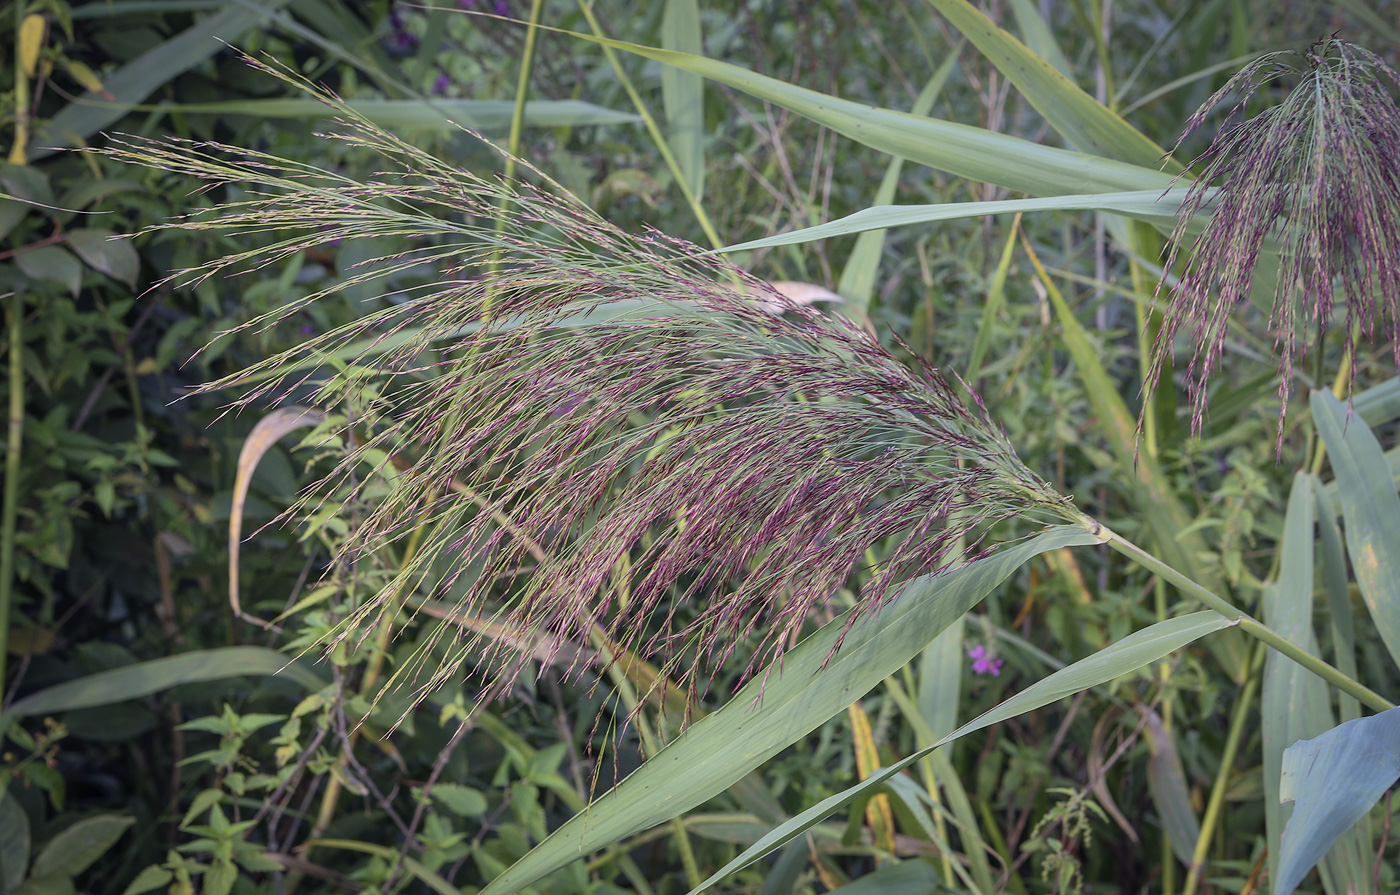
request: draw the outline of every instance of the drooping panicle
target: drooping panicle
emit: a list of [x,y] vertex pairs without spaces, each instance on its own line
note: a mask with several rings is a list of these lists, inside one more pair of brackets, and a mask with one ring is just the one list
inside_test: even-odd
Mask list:
[[[1201,128],[1216,107],[1232,102],[1220,132],[1196,161],[1200,173],[1188,190],[1172,240],[1167,270],[1181,257],[1188,259],[1171,296],[1154,353],[1148,388],[1157,382],[1178,335],[1189,335],[1193,349],[1186,379],[1197,431],[1207,410],[1208,380],[1221,359],[1231,315],[1249,298],[1258,264],[1277,257],[1278,278],[1268,319],[1279,361],[1280,443],[1295,362],[1332,326],[1339,302],[1348,359],[1355,332],[1388,335],[1400,360],[1397,308],[1400,298],[1400,158],[1400,115],[1393,97],[1400,76],[1373,52],[1331,37],[1314,44],[1302,53],[1266,53],[1233,77],[1188,120],[1181,141]],[[1280,103],[1249,117],[1247,107],[1261,91],[1277,84],[1288,89]],[[1210,220],[1197,232],[1193,216],[1208,211]]]
[[[387,306],[264,364],[242,402],[264,401],[310,385],[327,409],[355,408],[344,433],[355,446],[332,476],[340,498],[376,496],[339,548],[345,558],[371,556],[416,531],[412,555],[388,575],[378,598],[358,608],[343,629],[365,631],[395,600],[450,597],[478,631],[429,667],[400,666],[399,677],[421,692],[449,678],[468,654],[489,666],[495,683],[508,682],[523,663],[510,638],[482,639],[486,623],[558,644],[612,644],[668,663],[687,655],[723,656],[741,644],[756,650],[749,669],[781,654],[813,612],[844,586],[857,586],[863,611],[877,611],[905,581],[986,549],[992,524],[1014,517],[1079,521],[1071,504],[1023,466],[979,401],[970,402],[927,363],[905,364],[859,325],[797,305],[718,257],[659,233],[626,234],[559,190],[485,177],[451,167],[371,125],[328,96],[346,121],[336,138],[376,151],[393,169],[362,183],[228,147],[132,141],[115,154],[223,181],[256,182],[259,195],[169,225],[253,236],[274,231],[293,235],[184,275],[198,276],[265,265],[335,237],[407,236],[415,247],[391,260],[402,267],[434,265],[435,277],[396,294]],[[359,375],[323,376],[314,360],[352,355]],[[395,457],[366,477],[365,459]],[[273,312],[273,322],[304,306],[298,302]],[[878,569],[866,565],[876,545],[883,551]]]

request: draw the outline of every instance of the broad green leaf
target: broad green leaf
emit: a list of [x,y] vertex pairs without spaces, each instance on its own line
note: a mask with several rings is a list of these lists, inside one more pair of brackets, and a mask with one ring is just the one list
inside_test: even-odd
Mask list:
[[1351,400],[1351,411],[1363,420],[1367,426],[1375,427],[1400,418],[1400,378],[1391,378],[1353,396]]
[[69,231],[67,235],[67,243],[88,266],[134,288],[139,269],[139,258],[129,239],[112,237],[116,236],[112,230],[97,228],[83,228]]
[[1042,145],[973,126],[872,107],[797,86],[718,60],[573,32],[563,32],[582,40],[597,43],[690,71],[796,113],[871,148],[977,181],[991,183],[1035,196],[1167,189],[1173,186],[1173,176],[1156,169]]
[[[1265,823],[1269,849],[1270,878],[1275,878],[1281,837],[1290,811],[1279,800],[1283,750],[1297,741],[1318,735],[1334,726],[1326,682],[1274,650],[1269,651],[1265,668],[1261,709],[1265,803]],[[1267,584],[1263,599],[1263,621],[1288,640],[1315,655],[1319,653],[1312,626],[1312,593],[1314,577],[1313,514],[1312,476],[1299,472],[1294,478],[1285,516],[1278,582]]]
[[73,254],[58,246],[49,245],[19,252],[15,257],[16,264],[24,274],[34,280],[58,282],[66,287],[70,293],[76,296],[80,290],[82,273],[82,264]]
[[434,800],[440,802],[452,812],[463,817],[478,817],[485,813],[489,807],[486,797],[480,790],[460,784],[452,783],[437,783],[432,788],[431,795]]
[[1032,52],[1053,66],[1056,71],[1068,78],[1073,79],[1073,70],[1055,38],[1051,29],[1032,0],[1011,0],[1010,5],[1025,43]]
[[172,872],[159,865],[145,867],[126,888],[121,895],[143,895],[147,892],[166,886],[173,878]]
[[[705,173],[704,146],[704,81],[700,76],[667,65],[661,72],[662,95],[668,130],[668,141],[692,196],[698,201],[702,198]],[[698,56],[703,55],[700,15],[697,0],[665,0],[661,31],[663,48]]]
[[1078,195],[1064,195],[1042,198],[917,205],[879,205],[866,208],[839,219],[814,226],[725,247],[722,252],[733,252],[810,242],[822,239],[895,227],[989,215],[1030,212],[1069,211],[1108,211],[1150,222],[1169,225],[1173,222],[1186,191],[1183,187],[1164,191],[1154,190]]
[[13,796],[7,793],[0,793],[0,890],[10,891],[18,887],[24,879],[27,871],[31,838],[28,817]]
[[1121,676],[1152,663],[1210,633],[1231,627],[1235,623],[1212,611],[1204,611],[1158,623],[1135,633],[1112,645],[1041,680],[932,745],[919,750],[878,772],[859,784],[825,799],[779,826],[690,892],[695,895],[728,875],[745,867],[798,836],[830,814],[844,807],[936,749],[961,737]]
[[[262,13],[230,1],[220,12],[201,19],[184,31],[127,63],[104,79],[104,85],[115,101],[107,101],[90,92],[67,105],[39,130],[32,142],[31,159],[43,158],[55,149],[76,145],[126,114],[130,105],[143,102],[161,87],[225,48],[227,43],[236,42],[244,33],[258,26],[263,18]],[[275,10],[285,6],[290,0],[265,0],[265,8]]]
[[1150,752],[1146,772],[1149,791],[1157,810],[1162,828],[1168,834],[1173,852],[1180,862],[1189,868],[1192,862],[1194,847],[1200,835],[1200,822],[1192,805],[1185,772],[1172,733],[1167,730],[1159,715],[1145,705],[1138,705],[1150,734],[1148,741]]
[[[849,306],[863,312],[867,311],[874,292],[885,240],[884,229],[863,232],[858,239],[844,268],[837,290]],[[957,62],[958,54],[956,47],[934,73],[917,98],[910,111],[912,115],[927,116]],[[873,202],[874,207],[890,205],[894,200],[904,162],[903,158],[894,155],[890,160]]]
[[[1340,530],[1336,521],[1339,513],[1319,479],[1314,475],[1313,483],[1317,509],[1320,554],[1323,583],[1328,602],[1328,617],[1332,631],[1333,661],[1338,670],[1354,680],[1359,678],[1356,660],[1354,624],[1351,605],[1347,563]],[[1356,697],[1340,692],[1338,698],[1341,721],[1349,721],[1360,717],[1360,706]]]
[[850,610],[817,631],[736,694],[724,707],[700,720],[613,789],[570,820],[484,889],[482,895],[516,892],[584,855],[679,815],[719,793],[759,765],[846,708],[906,662],[1030,558],[1049,549],[1100,542],[1081,526],[1060,526],[950,572],[914,579],[877,613],[863,613],[852,622]]
[[1347,407],[1328,391],[1314,391],[1310,400],[1314,421],[1323,440],[1338,484],[1337,500],[1343,515],[1346,542],[1357,582],[1376,628],[1394,659],[1400,663],[1400,497],[1380,446],[1373,432],[1359,419],[1348,420]]
[[[394,132],[430,132],[444,135],[458,132],[457,124],[485,133],[503,132],[508,129],[515,104],[512,100],[434,99],[428,100],[352,99],[345,101],[346,106],[373,123]],[[180,112],[254,116],[264,118],[332,118],[337,111],[315,99],[279,98],[242,100],[194,104],[174,104],[158,107]],[[562,127],[637,123],[641,116],[574,100],[532,100],[525,104],[525,125],[535,127]]]
[[1296,804],[1283,837],[1273,895],[1289,895],[1340,836],[1367,814],[1378,799],[1400,778],[1400,708],[1348,722],[1312,739],[1295,743],[1284,752],[1280,797]]
[[123,815],[108,814],[85,818],[70,826],[49,841],[34,861],[31,876],[63,875],[73,878],[83,872],[112,847],[129,827],[135,823],[135,818]]
[[9,895],[77,895],[72,878],[66,875],[49,875],[47,876],[31,876],[17,889]]
[[[966,0],[928,0],[1006,76],[1056,131],[1071,145],[1082,152],[1130,163],[1149,169],[1159,168],[1166,153],[1119,116],[1078,87],[1049,62],[1032,52],[1016,38],[998,26]],[[1181,170],[1178,164],[1169,171],[1173,175]]]
[[256,646],[239,646],[196,651],[121,667],[53,686],[12,703],[7,714],[18,717],[55,713],[109,704],[143,697],[180,684],[215,680],[244,675],[281,675],[312,690],[319,690],[326,684],[319,676],[285,654]]

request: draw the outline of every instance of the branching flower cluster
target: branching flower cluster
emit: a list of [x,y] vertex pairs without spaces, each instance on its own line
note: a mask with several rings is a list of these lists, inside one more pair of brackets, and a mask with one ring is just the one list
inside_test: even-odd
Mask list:
[[[1326,39],[1301,52],[1263,55],[1229,80],[1185,125],[1182,141],[1203,126],[1212,111],[1233,97],[1227,121],[1197,163],[1203,167],[1183,203],[1168,262],[1168,270],[1188,243],[1192,217],[1209,205],[1213,216],[1191,245],[1190,262],[1178,283],[1155,350],[1149,383],[1155,383],[1178,333],[1189,333],[1193,347],[1187,385],[1193,407],[1193,425],[1199,430],[1206,408],[1208,379],[1221,358],[1231,314],[1249,297],[1260,256],[1277,253],[1279,276],[1270,313],[1280,363],[1280,438],[1295,361],[1331,326],[1338,301],[1344,306],[1343,326],[1348,357],[1357,330],[1371,336],[1384,318],[1400,361],[1397,309],[1400,291],[1400,114],[1391,95],[1400,77],[1375,54],[1342,40]],[[1281,81],[1295,83],[1282,102],[1250,118],[1245,107],[1259,91]]]
[[[293,236],[184,274],[185,279],[259,267],[332,240],[384,234],[412,238],[418,248],[390,262],[403,268],[434,264],[439,274],[385,308],[269,361],[241,403],[266,402],[312,384],[323,407],[361,407],[344,432],[358,447],[335,474],[342,484],[363,489],[363,460],[392,454],[405,462],[380,466],[392,487],[341,547],[346,557],[371,555],[385,544],[419,544],[374,602],[361,608],[343,629],[364,631],[403,594],[452,595],[461,613],[551,644],[607,644],[673,663],[685,655],[722,659],[741,644],[755,649],[751,672],[795,641],[808,618],[858,573],[861,611],[875,612],[909,579],[978,555],[995,523],[1019,516],[1042,522],[1082,519],[1068,502],[1024,467],[979,402],[924,363],[905,364],[858,325],[796,305],[712,254],[656,233],[628,235],[555,190],[483,177],[451,167],[367,123],[329,96],[346,120],[338,138],[376,151],[394,169],[362,182],[223,145],[132,142],[115,151],[124,158],[261,191],[245,202],[216,208],[170,225],[257,237],[290,231]],[[521,653],[475,636],[450,646],[448,662],[398,671],[418,693],[449,678],[467,656],[489,663],[488,681],[506,683],[521,669]],[[365,349],[355,376],[329,376],[309,363],[357,342]],[[374,401],[355,400],[369,369],[375,375]],[[293,302],[259,324],[285,318],[303,305]],[[696,686],[697,664],[679,670]]]

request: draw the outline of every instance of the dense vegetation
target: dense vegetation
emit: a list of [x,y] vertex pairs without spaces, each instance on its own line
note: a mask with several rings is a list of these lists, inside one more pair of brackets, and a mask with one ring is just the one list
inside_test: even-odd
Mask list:
[[1400,298],[1400,129],[1394,4],[1195,2],[814,3],[392,2],[32,0],[0,9],[8,162],[0,170],[0,268],[8,422],[0,524],[0,790],[0,893],[505,892],[1117,892],[1394,891],[1391,788],[1400,776],[1400,523],[1396,306]]

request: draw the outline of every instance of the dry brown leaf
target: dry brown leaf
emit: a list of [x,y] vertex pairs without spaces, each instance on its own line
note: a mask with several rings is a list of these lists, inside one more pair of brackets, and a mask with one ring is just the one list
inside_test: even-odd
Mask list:
[[275,410],[258,422],[246,438],[239,455],[229,520],[229,601],[236,616],[265,628],[272,628],[269,623],[243,612],[239,594],[239,559],[243,512],[252,476],[262,457],[280,438],[300,428],[318,425],[326,417],[322,411],[295,405]]

